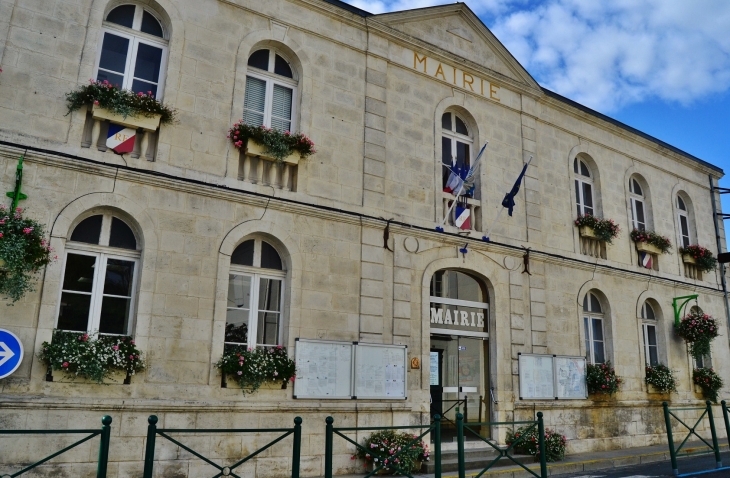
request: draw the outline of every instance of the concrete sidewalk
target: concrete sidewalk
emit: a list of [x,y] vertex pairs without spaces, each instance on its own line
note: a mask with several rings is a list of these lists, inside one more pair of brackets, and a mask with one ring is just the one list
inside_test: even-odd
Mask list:
[[[560,462],[548,463],[548,472],[550,476],[610,469],[631,465],[660,462],[666,463],[667,469],[671,468],[668,448],[666,444],[643,447],[570,455]],[[492,468],[481,476],[505,478],[528,478],[533,476],[522,468],[513,464],[508,466],[509,460],[503,458]],[[677,457],[681,457],[705,451],[709,454],[713,451],[700,442],[686,443]],[[458,472],[448,472],[443,474],[441,478],[458,478]],[[361,478],[364,474],[338,475],[338,478]],[[466,476],[475,476],[482,471],[478,470],[466,470]],[[426,478],[433,478],[434,474],[414,474],[413,477]],[[527,465],[539,475],[539,463]],[[728,451],[728,444],[720,444],[720,452]]]

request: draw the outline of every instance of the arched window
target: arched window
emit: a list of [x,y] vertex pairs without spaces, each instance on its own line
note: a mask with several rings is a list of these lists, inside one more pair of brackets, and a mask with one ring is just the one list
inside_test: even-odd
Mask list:
[[129,335],[133,318],[140,253],[135,233],[124,220],[110,213],[88,216],[76,226],[66,244],[65,263],[61,295],[58,310],[57,328],[61,330],[120,335]]
[[632,222],[632,228],[642,231],[646,230],[646,222],[645,199],[644,192],[639,182],[636,177],[631,177],[629,181],[630,200],[631,204]]
[[136,4],[125,4],[114,8],[107,14],[101,30],[103,37],[100,43],[95,70],[97,81],[107,81],[121,88],[152,95],[156,98],[162,97],[162,88],[167,57],[167,43],[163,27],[156,14],[147,8]]
[[594,216],[594,198],[593,196],[594,184],[590,169],[585,162],[575,157],[573,166],[575,177],[575,187],[577,212],[578,216],[589,214]]
[[[463,178],[471,165],[473,144],[473,135],[471,135],[465,121],[454,112],[445,112],[442,116],[441,122],[442,126],[442,165],[442,185],[445,192],[457,192],[451,190],[455,189],[449,180],[452,171]],[[473,198],[474,191],[462,191],[461,195],[466,195]]]
[[691,244],[688,208],[685,202],[680,195],[677,195],[677,208],[679,232],[679,243],[682,247],[686,247]]
[[254,126],[264,126],[283,131],[292,131],[297,87],[297,83],[293,69],[282,52],[274,49],[260,49],[252,53],[249,58],[244,103],[244,113],[243,118],[245,123]]
[[488,312],[489,308],[487,292],[483,283],[477,279],[463,272],[452,270],[442,270],[436,272],[431,279],[430,288],[430,300],[431,328],[468,332],[472,336],[486,337],[488,330]]
[[280,255],[272,245],[261,239],[255,238],[244,241],[232,252],[231,259],[227,304],[227,320],[225,332],[225,344],[243,345],[251,348],[264,345],[271,346],[280,344],[285,273]]
[[650,366],[654,366],[659,364],[659,354],[657,338],[657,322],[655,313],[653,308],[648,302],[644,302],[641,308],[641,314],[643,334],[645,363]]
[[583,305],[583,309],[586,349],[586,356],[588,361],[594,364],[605,363],[606,359],[604,332],[604,316],[601,304],[596,294],[589,292],[584,298]]

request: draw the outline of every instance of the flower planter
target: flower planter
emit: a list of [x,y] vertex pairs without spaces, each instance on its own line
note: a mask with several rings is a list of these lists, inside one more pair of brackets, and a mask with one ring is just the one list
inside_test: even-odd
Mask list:
[[696,263],[696,261],[691,255],[687,254],[683,254],[682,257],[683,262],[686,264],[690,264],[695,265]]
[[[255,157],[271,161],[276,161],[276,159],[265,152],[265,146],[261,145],[250,139],[248,139],[246,147],[245,154]],[[297,165],[301,158],[300,153],[296,151],[283,158],[282,162],[290,164]]]
[[126,117],[115,113],[105,108],[94,105],[92,109],[92,117],[98,120],[107,120],[113,123],[132,128],[138,129],[142,129],[146,131],[153,132],[157,130],[160,123],[161,116],[159,113],[149,117],[140,115],[141,116],[133,116],[129,115]]
[[635,242],[637,251],[641,252],[645,252],[659,255],[660,253],[661,255],[661,250],[657,247],[651,244],[644,242]]
[[595,234],[594,229],[588,226],[580,226],[579,229],[579,235],[582,237],[597,239],[597,238]]
[[656,394],[667,395],[671,392],[667,391],[664,391],[651,384],[647,384],[648,392],[650,394]]
[[281,382],[267,381],[263,383],[262,383],[258,390],[282,390],[287,388],[287,382]]

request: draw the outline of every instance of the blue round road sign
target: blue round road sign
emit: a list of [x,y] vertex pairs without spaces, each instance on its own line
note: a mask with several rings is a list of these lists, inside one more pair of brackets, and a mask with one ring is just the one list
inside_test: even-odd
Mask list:
[[12,374],[19,366],[22,361],[23,355],[23,347],[19,338],[11,332],[0,328],[0,380]]

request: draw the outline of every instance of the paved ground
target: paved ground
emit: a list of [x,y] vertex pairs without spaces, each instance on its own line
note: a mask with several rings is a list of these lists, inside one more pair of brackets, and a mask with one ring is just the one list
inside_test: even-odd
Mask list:
[[[662,462],[652,463],[622,467],[608,470],[599,470],[589,473],[584,472],[572,474],[562,475],[566,478],[656,478],[675,477],[672,471],[670,461]],[[703,471],[703,473],[690,475],[702,478],[726,478],[730,477],[730,452],[723,452],[721,458],[724,466],[728,466],[728,469],[710,472],[706,471],[714,470],[716,466],[714,455],[703,455],[678,459],[678,466],[680,475],[688,475],[696,472]]]

